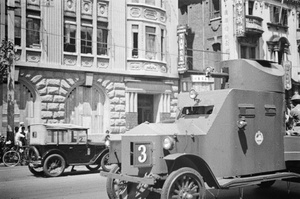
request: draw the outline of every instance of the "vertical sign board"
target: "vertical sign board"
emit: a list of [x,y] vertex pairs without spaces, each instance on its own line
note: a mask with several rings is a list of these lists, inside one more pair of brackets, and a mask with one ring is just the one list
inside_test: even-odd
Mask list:
[[185,38],[186,32],[186,26],[181,26],[177,28],[178,42],[178,73],[182,73],[181,74],[187,71],[186,58],[186,36]]
[[231,32],[233,25],[234,24],[230,24],[230,20],[228,20],[232,17],[230,15],[232,12],[233,11],[228,9],[234,6],[230,5],[228,1],[225,1],[224,3],[224,7],[228,8],[226,9],[221,9],[222,11],[222,22],[223,26],[222,31],[222,49],[223,49],[225,53],[223,55],[223,60],[228,60],[230,57],[230,46]]
[[244,2],[245,4],[244,0],[236,0],[236,36],[239,37],[244,37],[245,35],[245,9]]
[[290,90],[292,87],[291,77],[292,73],[292,62],[290,61],[283,61],[283,63],[282,64],[285,71],[284,82],[285,88],[286,90]]

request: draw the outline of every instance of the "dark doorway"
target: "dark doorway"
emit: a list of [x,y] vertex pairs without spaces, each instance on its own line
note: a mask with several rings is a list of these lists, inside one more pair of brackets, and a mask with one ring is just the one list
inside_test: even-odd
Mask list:
[[153,95],[145,94],[138,94],[138,124],[140,124],[146,121],[150,122],[151,124],[153,121]]

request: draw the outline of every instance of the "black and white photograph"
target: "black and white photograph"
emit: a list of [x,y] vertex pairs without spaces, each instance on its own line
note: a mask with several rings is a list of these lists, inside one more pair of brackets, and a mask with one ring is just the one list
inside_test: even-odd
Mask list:
[[233,199],[300,199],[300,0],[0,0],[0,199]]

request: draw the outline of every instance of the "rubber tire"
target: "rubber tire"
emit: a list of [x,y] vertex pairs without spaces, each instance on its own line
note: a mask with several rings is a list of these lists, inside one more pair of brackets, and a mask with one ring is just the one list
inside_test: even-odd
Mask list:
[[[19,164],[21,159],[20,155],[17,151],[11,150],[6,152],[5,152],[2,158],[4,165],[8,167],[13,167]],[[14,162],[12,163],[11,163],[6,160],[11,160],[11,157],[12,155],[16,158]]]
[[275,182],[275,180],[273,180],[269,181],[262,182],[259,184],[256,185],[259,186],[261,188],[268,188],[272,186]]
[[98,170],[101,166],[100,164],[96,164],[98,165],[94,164],[92,165],[86,165],[86,168],[90,170],[90,171],[94,171]]
[[[123,198],[122,196],[124,196],[123,194],[128,195],[127,192],[127,186],[124,193],[124,190],[121,197],[120,195],[121,194],[116,193],[117,191],[115,190],[115,186],[119,186],[114,184],[117,182],[115,180],[117,179],[111,178],[107,178],[106,183],[106,191],[109,198],[110,199],[118,199]],[[121,173],[121,169],[120,168],[117,164],[113,164],[111,168],[110,173]]]
[[[29,164],[28,167],[28,168],[31,173],[36,176],[42,176],[44,174],[43,167],[39,167],[35,168],[30,166]],[[42,170],[37,170],[37,169],[41,169]]]
[[107,167],[109,165],[110,166],[109,162],[108,164],[109,155],[109,152],[105,153],[107,154],[104,154],[102,158],[101,157],[101,161],[100,164],[103,171],[110,172],[108,171],[112,170]]
[[38,160],[39,154],[38,149],[37,151],[36,147],[32,146],[28,148],[27,152],[27,156],[28,162],[34,161]]
[[[44,174],[48,177],[57,177],[61,175],[64,171],[66,166],[64,158],[61,155],[57,154],[53,154],[51,155],[50,155],[45,159],[43,167]],[[60,172],[52,173],[50,172],[48,167],[49,163],[52,164],[55,159],[59,161],[58,162],[61,168],[59,171]]]
[[[184,181],[186,185],[191,183],[192,182],[197,183],[199,188],[198,188],[197,192],[193,192],[193,193],[197,193],[199,194],[198,199],[204,199],[205,197],[206,191],[203,179],[199,172],[198,172],[194,169],[188,167],[184,167],[179,169],[172,172],[166,180],[162,188],[161,195],[161,199],[168,199],[173,197],[172,193],[174,193],[176,182],[180,182],[180,184],[183,184],[182,180],[187,180],[185,181]],[[191,191],[189,187],[184,187],[187,192]],[[178,195],[178,198],[189,198],[188,196],[184,197],[179,197]],[[191,195],[192,194],[188,195],[191,196]]]

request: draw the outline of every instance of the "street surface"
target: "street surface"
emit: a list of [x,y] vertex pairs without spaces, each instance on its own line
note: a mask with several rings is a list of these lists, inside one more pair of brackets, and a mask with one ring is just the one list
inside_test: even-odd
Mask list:
[[[54,178],[37,177],[33,176],[27,168],[27,166],[20,166],[9,168],[0,163],[0,198],[3,199],[80,199],[92,199],[96,198],[103,199],[108,199],[105,189],[105,179],[99,175],[99,171],[95,172],[90,172],[84,166],[74,167],[78,171],[70,172],[71,168],[67,168],[63,176]],[[294,183],[290,183],[290,192],[288,195],[287,183],[282,181],[277,181],[271,188],[265,189],[259,188],[256,186],[246,187],[243,192],[244,196],[243,199],[300,199],[300,184]],[[217,190],[209,190],[206,194],[206,199],[213,199],[215,195],[219,199],[239,199],[239,189],[232,189],[230,190],[222,190],[218,192]]]

